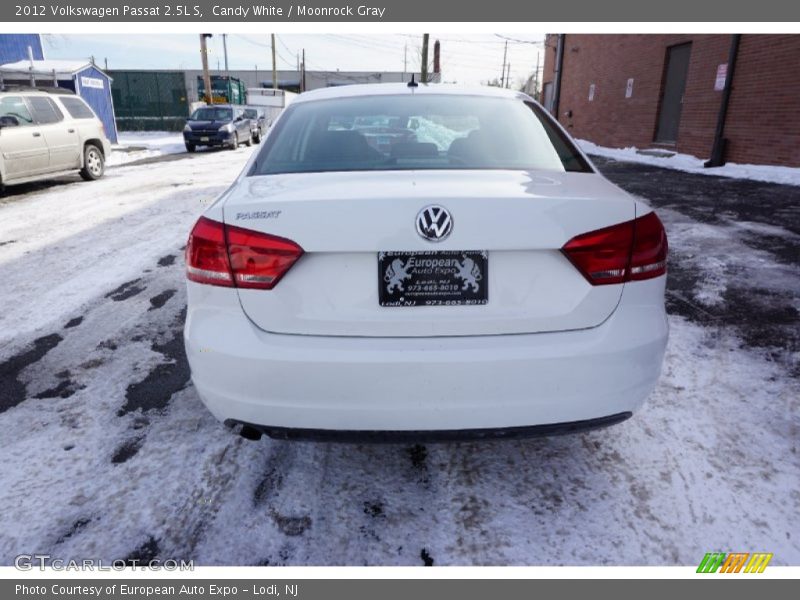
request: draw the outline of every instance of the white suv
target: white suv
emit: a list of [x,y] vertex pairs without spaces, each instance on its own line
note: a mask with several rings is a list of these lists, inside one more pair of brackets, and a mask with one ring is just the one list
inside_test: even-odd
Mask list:
[[21,183],[76,171],[86,180],[96,180],[104,174],[105,161],[111,151],[111,145],[105,134],[103,125],[89,106],[79,97],[68,91],[55,88],[51,90],[27,88],[0,92],[0,186]]

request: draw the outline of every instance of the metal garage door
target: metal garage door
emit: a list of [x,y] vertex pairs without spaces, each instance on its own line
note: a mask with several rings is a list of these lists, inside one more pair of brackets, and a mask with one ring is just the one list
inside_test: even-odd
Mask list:
[[664,79],[664,84],[655,141],[661,143],[675,143],[677,140],[691,48],[691,43],[686,43],[668,48],[666,73]]

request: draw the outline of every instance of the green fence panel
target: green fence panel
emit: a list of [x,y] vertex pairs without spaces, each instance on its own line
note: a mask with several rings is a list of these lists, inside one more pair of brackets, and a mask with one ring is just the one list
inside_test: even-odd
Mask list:
[[112,92],[118,129],[122,131],[180,131],[184,126],[188,111],[188,95],[185,83],[184,73],[179,71],[110,70],[109,74],[113,77]]

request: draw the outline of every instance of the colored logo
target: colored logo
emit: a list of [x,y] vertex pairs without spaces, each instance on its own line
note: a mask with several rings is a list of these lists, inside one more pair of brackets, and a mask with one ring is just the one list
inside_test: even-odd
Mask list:
[[696,572],[699,573],[737,573],[741,572],[748,573],[763,573],[773,556],[773,553],[706,553],[699,565]]

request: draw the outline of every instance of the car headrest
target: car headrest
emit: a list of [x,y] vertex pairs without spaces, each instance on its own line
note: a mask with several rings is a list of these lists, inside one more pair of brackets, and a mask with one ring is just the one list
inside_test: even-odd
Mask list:
[[339,131],[321,131],[311,137],[307,154],[310,159],[324,161],[338,161],[352,159],[374,159],[378,153],[371,147],[364,136],[357,131],[349,130]]

